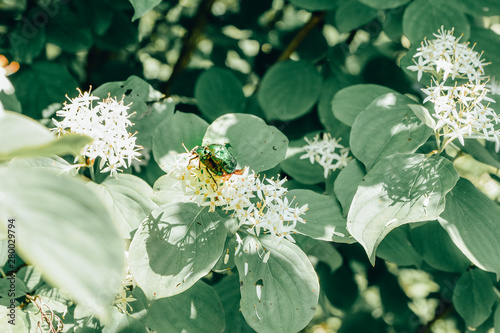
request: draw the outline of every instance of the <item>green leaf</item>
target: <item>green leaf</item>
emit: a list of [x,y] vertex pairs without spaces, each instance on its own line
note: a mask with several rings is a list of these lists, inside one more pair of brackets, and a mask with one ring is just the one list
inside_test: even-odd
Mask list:
[[289,191],[286,195],[290,202],[291,200],[300,207],[307,204],[309,208],[304,217],[307,223],[297,223],[295,230],[300,233],[319,240],[332,241],[343,243],[351,243],[353,240],[348,233],[346,229],[346,219],[342,217],[341,209],[340,205],[334,196],[322,195],[309,190],[302,190],[298,189]]
[[[473,27],[471,31],[471,35],[470,39],[472,43],[476,43],[474,50],[480,52],[484,51],[482,58],[491,63],[489,65],[484,67],[485,73],[490,76],[500,78],[500,36],[496,33],[489,29],[485,29],[477,27]],[[492,104],[490,107],[494,107]]]
[[341,80],[337,77],[331,77],[324,82],[321,91],[321,93],[317,108],[321,124],[323,125],[327,132],[329,132],[335,137],[342,137],[343,142],[349,142],[348,138],[350,130],[350,128],[334,116],[332,100],[339,90],[352,82],[346,82],[346,80]]
[[390,93],[377,98],[362,112],[358,116],[353,124],[350,139],[350,146],[355,157],[365,164],[367,170],[371,169],[376,162],[387,156],[397,153],[414,153],[421,145],[425,143],[432,132],[414,113],[406,104],[414,102],[405,96],[395,93]]
[[117,3],[113,1],[113,6],[108,9],[113,11],[113,15],[111,23],[109,27],[104,34],[98,36],[94,36],[96,46],[101,49],[105,50],[121,52],[125,47],[138,44],[138,23],[131,23],[130,13],[127,7],[125,11],[120,11],[116,7]]
[[403,19],[403,32],[412,44],[419,45],[422,40],[426,37],[429,39],[434,39],[433,33],[437,33],[442,26],[447,30],[455,29],[453,33],[457,36],[463,35],[462,40],[468,40],[470,32],[470,26],[465,16],[461,10],[454,6],[450,6],[448,2],[444,3],[433,0],[415,0],[406,8]]
[[241,301],[240,291],[239,274],[236,272],[222,278],[218,283],[213,286],[215,290],[218,294],[224,308],[226,327],[227,332],[250,333],[256,332],[249,327],[240,310],[240,299]]
[[[74,3],[67,3],[64,5],[54,5],[53,16],[48,21],[47,27],[46,29],[47,41],[56,45],[68,52],[75,53],[81,51],[88,50],[93,44],[92,32],[85,18],[87,14],[85,6],[80,6]],[[68,29],[68,27],[72,27],[72,29]]]
[[456,310],[465,321],[467,326],[475,328],[482,324],[492,313],[492,307],[497,299],[491,279],[488,276],[485,272],[478,269],[472,269],[462,274],[454,288],[453,297],[453,304]]
[[22,106],[23,113],[35,119],[42,118],[42,110],[52,103],[62,103],[65,99],[67,93],[76,89],[77,83],[65,67],[59,64],[51,62],[38,62],[28,66],[23,66],[18,73],[12,77],[12,81],[15,87],[17,96]]
[[238,78],[229,70],[221,68],[212,67],[200,75],[196,83],[194,94],[197,104],[204,116],[209,119],[213,120],[227,113],[244,113],[246,106],[246,100],[243,91],[242,85]]
[[6,277],[0,278],[0,297],[3,301],[9,299],[13,299],[25,296],[28,291],[24,281],[14,274]]
[[399,266],[413,266],[420,268],[423,258],[417,251],[410,240],[409,227],[404,225],[389,232],[382,241],[377,249],[377,256],[385,260],[396,264]]
[[85,145],[92,143],[93,139],[87,136],[78,134],[67,134],[46,144],[26,147],[15,150],[6,154],[0,154],[0,161],[10,160],[15,157],[47,156],[59,155],[63,156],[69,154],[74,156],[78,156]]
[[169,203],[180,202],[191,202],[191,197],[185,195],[185,187],[182,186],[182,183],[168,175],[163,175],[156,180],[153,187],[153,193],[151,198],[156,204],[161,205]]
[[455,187],[446,197],[446,208],[438,220],[441,225],[448,233],[451,239],[467,258],[480,268],[484,270],[494,272],[500,277],[500,263],[497,259],[500,255],[500,248],[498,240],[500,237],[500,230],[498,227],[498,216],[500,216],[500,207],[480,191],[469,181],[465,179],[460,179]]
[[500,328],[500,306],[497,305],[496,309],[494,313],[494,328],[495,330],[499,330]]
[[343,261],[341,254],[337,251],[335,247],[336,245],[330,242],[322,241],[317,240],[309,237],[298,234],[293,236],[296,241],[298,246],[310,257],[312,256],[323,262],[327,264],[331,271],[332,272],[336,271],[342,265]]
[[430,128],[434,130],[436,127],[436,123],[434,119],[430,114],[428,110],[428,109],[421,105],[413,104],[409,104],[408,106],[422,122]]
[[[261,236],[258,240],[254,236],[248,235],[243,241],[242,248],[236,255],[235,260],[240,277],[241,305],[241,311],[247,322],[253,329],[259,332],[272,332],[279,333],[298,332],[308,324],[314,315],[318,301],[319,291],[319,281],[307,256],[295,245],[283,239],[279,246],[271,236]],[[266,264],[261,258],[263,249],[272,252]],[[257,292],[261,290],[259,297]]]
[[466,153],[470,155],[475,159],[480,162],[490,165],[500,170],[500,156],[491,152],[482,144],[478,140],[472,139],[468,139],[464,141],[465,145],[460,145],[461,150]]
[[0,193],[4,199],[0,205],[0,215],[3,228],[7,227],[7,219],[15,218],[16,249],[23,259],[41,268],[46,280],[55,285],[70,291],[76,302],[84,303],[97,314],[105,317],[106,307],[114,298],[121,284],[124,265],[124,245],[106,209],[95,195],[83,184],[68,177],[37,169],[23,169],[19,170],[4,169],[0,171]]
[[43,9],[37,6],[35,6],[24,15],[25,19],[18,22],[12,32],[8,34],[8,37],[15,60],[21,63],[31,64],[34,59],[40,55],[46,44],[46,29],[42,26],[36,26],[32,23],[35,16],[39,14]]
[[2,144],[0,147],[0,155],[5,159],[15,151],[22,149],[29,149],[30,147],[47,144],[55,140],[54,135],[44,126],[29,117],[14,112],[6,111],[0,118],[0,137]]
[[296,6],[311,11],[328,10],[335,9],[338,5],[339,0],[290,0],[291,3]]
[[378,163],[367,173],[352,202],[348,217],[347,229],[356,240],[364,247],[372,264],[375,258],[375,250],[385,236],[393,229],[403,224],[436,219],[444,209],[446,193],[450,191],[458,180],[458,176],[451,162],[442,157],[436,156],[429,157],[425,155],[415,154],[396,154],[385,158]]
[[161,0],[129,0],[132,5],[134,8],[134,16],[132,17],[132,21],[134,21],[140,18],[146,14],[148,12],[154,8],[160,3],[161,3]]
[[364,167],[361,162],[353,158],[349,163],[339,174],[336,179],[334,185],[334,192],[337,196],[337,200],[341,203],[343,210],[343,216],[347,216],[352,201],[357,191],[358,187],[361,183],[366,173]]
[[75,167],[72,167],[67,161],[62,158],[58,156],[47,157],[39,156],[41,157],[23,158],[16,158],[12,159],[9,163],[9,168],[36,168],[43,169],[57,173],[69,176],[76,176],[78,173]]
[[472,0],[457,0],[457,4],[465,12],[481,16],[495,16],[500,15],[500,3],[495,0],[484,0],[480,1]]
[[300,60],[302,61],[287,61],[279,62],[271,67],[262,78],[260,87],[257,94],[258,101],[269,120],[275,119],[282,120],[290,120],[298,118],[310,111],[319,97],[321,90],[322,79],[316,68],[308,61]]
[[363,4],[357,0],[349,0],[341,4],[335,13],[335,19],[336,27],[340,32],[344,33],[349,32],[354,29],[359,27],[373,20],[377,15],[377,11]]
[[399,7],[406,4],[412,0],[357,0],[360,2],[375,9],[379,9],[380,10]]
[[208,123],[204,120],[196,115],[188,113],[178,112],[171,115],[156,127],[153,136],[153,154],[156,162],[165,172],[169,172],[171,167],[168,163],[173,161],[172,153],[182,153],[186,151],[182,145],[184,144],[189,150],[201,144],[208,127]]
[[205,207],[201,208],[191,203],[176,203],[161,206],[156,209],[143,221],[135,235],[130,246],[129,262],[132,273],[137,282],[149,300],[172,296],[184,292],[210,271],[222,254],[226,237],[226,231],[220,217],[217,213],[209,213]]
[[22,111],[21,105],[15,94],[16,93],[11,94],[7,94],[3,91],[1,91],[0,94],[0,101],[2,104],[4,108],[4,110],[7,110],[12,111],[17,113],[21,113]]
[[279,131],[276,127],[267,125],[263,120],[255,116],[246,114],[227,114],[218,118],[209,126],[203,139],[203,144],[216,143],[230,143],[233,148],[232,152],[241,167],[249,166],[256,173],[273,168],[284,159],[288,144],[288,140],[284,134]]
[[4,306],[0,306],[0,322],[4,323],[8,323],[9,320],[14,320],[15,325],[10,325],[5,324],[4,329],[4,333],[22,333],[29,332],[31,327],[32,327],[29,322],[29,318],[27,313],[17,310],[15,314],[12,314],[10,309]]
[[411,238],[416,248],[422,255],[424,260],[432,267],[436,269],[448,272],[453,272],[462,273],[470,266],[470,262],[456,246],[452,241],[446,232],[435,220],[431,222],[428,222],[411,230]]
[[348,126],[352,126],[357,116],[374,100],[378,97],[390,93],[395,93],[397,92],[383,86],[371,84],[360,84],[345,88],[339,91],[334,97],[331,104],[331,107],[335,117]]
[[148,111],[133,118],[134,125],[128,129],[129,133],[137,133],[136,136],[137,137],[136,144],[148,149],[152,148],[153,135],[157,126],[162,123],[162,121],[171,117],[174,113],[175,105],[173,101],[169,98],[161,102],[156,102],[151,105],[148,105]]
[[136,318],[128,314],[120,312],[117,307],[111,307],[111,317],[110,324],[105,325],[102,330],[102,333],[128,332],[139,333],[145,333],[150,332],[143,323]]
[[192,287],[180,294],[167,298],[161,298],[155,301],[147,313],[146,321],[149,327],[158,332],[208,332],[206,333],[224,332],[225,326],[224,313],[221,302],[217,294],[212,287],[203,282],[199,281]]
[[[288,147],[286,158],[280,163],[280,167],[295,180],[304,184],[316,184],[325,181],[324,170],[322,166],[317,163],[311,164],[309,159],[300,159],[300,157],[306,153],[302,148],[308,144],[303,137],[300,139],[291,141]],[[308,133],[305,137],[311,140],[320,132],[317,131],[312,133]]]
[[114,220],[122,238],[129,239],[131,238],[130,234],[133,230],[137,229],[146,216],[157,206],[151,199],[152,189],[146,182],[136,176],[125,174],[119,174],[115,177],[108,177],[104,182],[99,185],[91,182],[88,184],[99,196],[102,202],[112,214]]

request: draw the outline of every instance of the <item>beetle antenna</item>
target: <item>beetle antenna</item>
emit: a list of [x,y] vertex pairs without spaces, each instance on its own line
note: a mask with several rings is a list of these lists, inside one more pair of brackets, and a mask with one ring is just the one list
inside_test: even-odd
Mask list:
[[182,145],[188,154],[190,152],[186,147],[183,142]]

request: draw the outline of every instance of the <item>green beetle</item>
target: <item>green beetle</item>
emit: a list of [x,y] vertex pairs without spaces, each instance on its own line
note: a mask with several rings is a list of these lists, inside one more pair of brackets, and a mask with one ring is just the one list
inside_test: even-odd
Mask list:
[[237,162],[233,155],[229,152],[228,148],[231,147],[230,144],[210,144],[203,146],[196,146],[189,152],[195,155],[193,158],[199,158],[200,163],[203,163],[213,180],[212,174],[219,176],[224,176],[234,174],[236,170]]

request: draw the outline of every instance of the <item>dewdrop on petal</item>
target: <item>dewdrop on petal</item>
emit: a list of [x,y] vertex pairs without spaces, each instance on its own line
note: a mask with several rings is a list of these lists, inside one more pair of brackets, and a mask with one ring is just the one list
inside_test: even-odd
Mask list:
[[63,118],[61,121],[53,120],[55,127],[53,131],[60,135],[71,133],[84,134],[94,139],[93,142],[85,146],[82,150],[81,155],[89,159],[91,164],[99,157],[100,161],[99,167],[102,172],[110,172],[112,176],[116,176],[117,172],[122,171],[121,168],[127,168],[131,166],[133,160],[138,160],[139,151],[143,147],[136,145],[136,135],[128,132],[126,129],[134,124],[128,119],[133,114],[128,114],[129,105],[124,105],[123,100],[118,101],[116,98],[109,97],[101,101],[99,97],[94,96],[89,92],[82,93],[79,89],[79,96],[72,99],[68,97],[70,103],[65,102],[64,107],[60,110],[56,112],[56,115]]

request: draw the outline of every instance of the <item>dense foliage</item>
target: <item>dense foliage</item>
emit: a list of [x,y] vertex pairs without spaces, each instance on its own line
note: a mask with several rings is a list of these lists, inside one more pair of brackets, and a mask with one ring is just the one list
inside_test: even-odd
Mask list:
[[5,332],[455,332],[500,330],[499,290],[500,264],[500,116],[500,87],[494,79],[500,76],[500,2],[493,0],[89,0],[0,0],[0,297],[0,329]]

